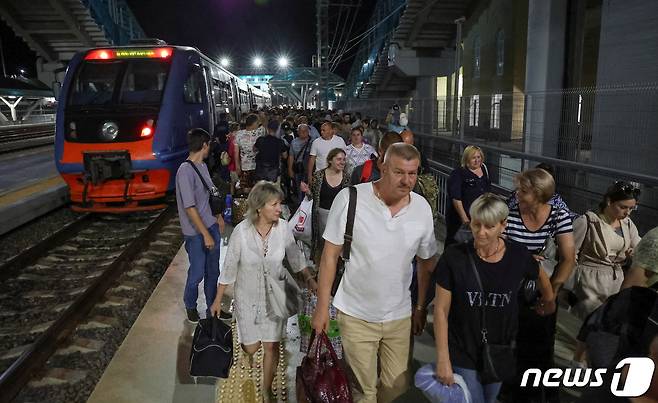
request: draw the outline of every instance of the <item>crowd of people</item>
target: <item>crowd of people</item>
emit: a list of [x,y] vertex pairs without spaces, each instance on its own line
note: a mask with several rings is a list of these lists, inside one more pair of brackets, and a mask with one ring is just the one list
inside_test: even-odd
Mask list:
[[[521,388],[521,377],[527,368],[553,368],[558,305],[584,320],[572,365],[590,366],[629,354],[628,341],[606,346],[607,360],[600,360],[602,347],[593,342],[592,334],[623,332],[602,320],[601,309],[620,298],[622,288],[657,289],[656,229],[642,239],[630,216],[639,201],[640,189],[627,182],[614,182],[603,196],[599,206],[578,216],[557,193],[553,169],[544,163],[515,175],[515,191],[507,200],[491,193],[492,181],[483,150],[474,145],[464,148],[460,167],[455,168],[448,181],[445,250],[439,257],[432,198],[427,158],[414,146],[414,137],[405,114],[395,104],[380,128],[378,121],[357,113],[274,109],[254,111],[237,124],[222,115],[213,138],[201,128],[188,132],[189,156],[176,175],[176,196],[190,265],[184,299],[188,320],[199,321],[197,287],[203,281],[208,315],[235,319],[241,344],[249,363],[262,347],[264,401],[276,401],[273,383],[276,366],[282,363],[278,348],[293,310],[285,300],[299,285],[315,296],[310,326],[316,333],[329,332],[331,322],[336,322],[341,356],[352,372],[356,402],[390,402],[403,395],[410,385],[413,338],[425,330],[429,304],[433,302],[436,361],[433,367],[437,388],[466,387],[471,402],[559,402],[559,389],[541,386]],[[219,187],[234,195],[246,196],[247,210],[244,220],[233,228],[223,266],[219,268],[219,243],[226,226],[221,212],[214,208],[211,198],[221,199]],[[293,212],[304,198],[311,200],[309,258],[281,214],[284,203]],[[658,352],[658,341],[651,339],[640,348],[646,356]],[[640,317],[649,324],[653,306],[645,301]],[[221,304],[228,286],[234,288],[232,305]],[[637,299],[624,298],[625,305],[632,305]]]

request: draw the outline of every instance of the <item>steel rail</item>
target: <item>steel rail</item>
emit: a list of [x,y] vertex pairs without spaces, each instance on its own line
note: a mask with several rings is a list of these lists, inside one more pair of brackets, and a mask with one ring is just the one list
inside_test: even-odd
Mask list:
[[0,403],[10,403],[30,380],[35,373],[52,355],[61,343],[69,337],[80,323],[103,297],[107,291],[144,248],[150,242],[152,238],[169,220],[175,216],[176,210],[175,206],[170,205],[142,232],[92,284],[85,292],[81,294],[45,332],[28,348],[21,355],[9,368],[0,375]]
[[4,262],[0,263],[0,281],[4,281],[12,275],[18,269],[26,266],[45,256],[49,251],[58,246],[89,225],[92,215],[90,214],[85,214],[72,222],[67,224],[57,231],[18,254],[10,258]]

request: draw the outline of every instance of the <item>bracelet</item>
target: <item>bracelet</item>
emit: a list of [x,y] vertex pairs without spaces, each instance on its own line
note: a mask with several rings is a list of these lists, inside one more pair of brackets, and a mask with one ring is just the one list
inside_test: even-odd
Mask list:
[[421,312],[425,311],[425,308],[421,305],[416,305],[415,308],[415,310]]

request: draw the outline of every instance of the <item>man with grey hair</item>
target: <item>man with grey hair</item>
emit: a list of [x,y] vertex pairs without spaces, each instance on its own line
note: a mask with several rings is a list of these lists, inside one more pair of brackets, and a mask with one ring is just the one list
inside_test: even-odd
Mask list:
[[290,146],[287,164],[288,170],[288,174],[292,181],[291,193],[297,197],[294,204],[300,203],[303,197],[303,193],[301,190],[301,183],[304,182],[306,170],[309,161],[311,145],[310,133],[310,129],[307,124],[303,123],[297,127],[297,137],[292,140]]
[[307,174],[308,184],[310,184],[314,171],[318,171],[327,167],[328,165],[326,158],[331,150],[337,148],[346,149],[346,142],[340,137],[337,134],[338,129],[336,125],[330,122],[325,122],[321,127],[321,137],[314,140],[311,145],[310,156],[307,168]]
[[[415,147],[402,143],[389,146],[383,163],[381,180],[356,185],[356,205],[351,253],[333,301],[334,306],[339,310],[337,318],[345,357],[363,391],[362,402],[390,402],[404,393],[408,387],[409,374],[408,361],[412,323],[415,334],[423,330],[425,316],[424,309],[411,308],[410,285],[412,277],[412,270],[409,263],[415,258],[423,275],[419,278],[420,288],[425,290],[429,280],[428,276],[436,262],[437,244],[434,234],[431,208],[425,199],[412,191],[418,174],[419,154]],[[336,273],[336,265],[344,243],[350,189],[344,189],[334,198],[324,235],[325,243],[321,260],[317,306],[313,316],[312,325],[316,332],[326,331],[329,323],[328,313],[330,292]],[[379,388],[378,381],[377,361],[381,370]]]

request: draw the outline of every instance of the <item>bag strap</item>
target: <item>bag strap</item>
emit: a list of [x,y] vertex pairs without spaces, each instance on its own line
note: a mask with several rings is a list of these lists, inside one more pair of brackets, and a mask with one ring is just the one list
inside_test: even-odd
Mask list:
[[309,140],[308,138],[304,146],[296,155],[294,161],[297,162],[298,162],[299,156],[303,154],[307,148],[310,142],[310,138]]
[[183,162],[185,162],[189,163],[193,168],[196,172],[202,183],[204,187],[208,192],[211,196],[213,194],[209,187],[202,176],[200,172],[196,166],[192,161],[188,160],[187,160]]
[[345,262],[349,261],[350,257],[352,240],[353,240],[353,230],[355,217],[357,198],[357,189],[353,186],[349,186],[349,199],[348,208],[347,219],[344,236],[344,241],[342,257]]
[[481,308],[481,324],[482,344],[488,344],[487,336],[486,321],[486,317],[484,303],[484,290],[476,265],[474,259],[470,250],[470,244],[467,247],[467,252],[469,260],[474,276],[482,294],[481,297],[482,297]]
[[483,172],[488,180],[489,178],[490,180],[489,175],[488,169],[486,165],[486,164],[482,163],[481,166],[483,170]]
[[372,159],[368,159],[363,165],[362,173],[360,178],[360,182],[363,183],[367,182],[370,178],[372,174],[373,168],[374,163]]

